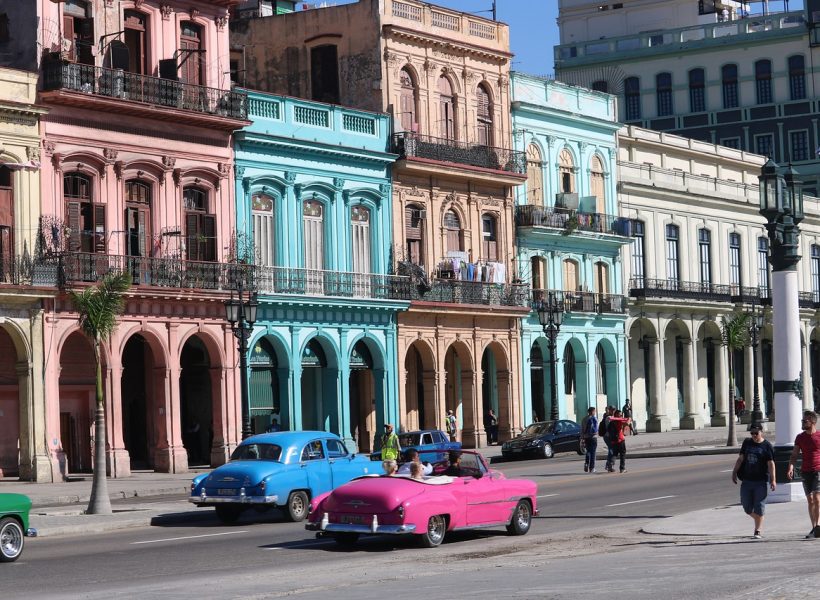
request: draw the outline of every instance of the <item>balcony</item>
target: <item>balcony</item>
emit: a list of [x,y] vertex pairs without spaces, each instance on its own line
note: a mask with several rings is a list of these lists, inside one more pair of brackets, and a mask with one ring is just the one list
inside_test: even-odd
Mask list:
[[614,294],[604,294],[592,292],[533,289],[531,305],[535,311],[535,306],[539,303],[548,301],[551,295],[554,300],[563,306],[563,312],[568,313],[626,314],[627,310],[627,301],[625,296]]
[[630,220],[618,216],[596,213],[584,213],[562,208],[549,208],[533,205],[523,205],[515,207],[516,227],[542,227],[559,229],[566,235],[578,231],[629,237]]
[[121,70],[52,60],[43,62],[43,88],[42,96],[45,101],[81,106],[89,109],[121,113],[201,126],[208,125],[215,128],[234,129],[246,124],[248,112],[247,97],[244,93],[184,83],[177,81],[142,75]]
[[527,307],[529,303],[529,286],[525,284],[504,284],[458,280],[443,278],[433,278],[428,286],[412,286],[412,299],[428,302],[436,302],[452,304],[486,305],[520,307]]
[[524,152],[435,137],[408,132],[393,134],[392,141],[392,152],[400,155],[400,159],[412,159],[437,163],[447,163],[454,166],[489,171],[493,177],[505,174],[513,177],[513,183],[517,184],[526,178],[526,157]]
[[640,298],[657,298],[691,300],[732,303],[733,299],[732,286],[708,283],[694,282],[688,282],[671,279],[661,279],[631,278],[629,284],[630,296]]
[[277,294],[311,296],[389,300],[411,300],[411,278],[403,276],[346,272],[279,267],[259,267],[256,280],[256,289],[263,294]]

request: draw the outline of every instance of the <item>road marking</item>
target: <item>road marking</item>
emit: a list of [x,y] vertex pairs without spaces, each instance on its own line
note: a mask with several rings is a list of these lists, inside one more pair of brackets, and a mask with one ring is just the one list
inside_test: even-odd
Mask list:
[[614,507],[632,504],[637,503],[647,502],[657,500],[672,498],[677,497],[674,495],[668,495],[670,496],[665,496],[646,499],[639,500],[620,503],[610,504],[605,507]]
[[240,531],[235,531],[207,534],[188,536],[144,541],[132,542],[132,545],[156,543],[201,538],[229,535],[233,535],[248,532],[248,530],[238,530]]
[[728,469],[720,471],[722,473],[726,473],[731,472],[734,470],[732,469]]
[[557,496],[560,494],[554,493],[553,494],[549,494],[536,496],[536,498],[540,499],[541,498],[545,498]]

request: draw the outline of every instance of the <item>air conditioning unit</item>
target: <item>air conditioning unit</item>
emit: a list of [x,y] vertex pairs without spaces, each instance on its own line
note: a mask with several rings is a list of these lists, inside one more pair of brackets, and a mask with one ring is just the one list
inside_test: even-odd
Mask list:
[[421,209],[417,211],[417,218],[420,220],[425,220],[427,217],[427,210],[425,209]]
[[577,193],[557,193],[555,200],[556,206],[573,210],[577,210],[579,205],[579,197]]

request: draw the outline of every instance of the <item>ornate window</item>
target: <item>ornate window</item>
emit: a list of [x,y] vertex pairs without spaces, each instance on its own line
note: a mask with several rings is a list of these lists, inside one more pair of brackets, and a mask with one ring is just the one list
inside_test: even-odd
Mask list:
[[252,221],[254,245],[257,253],[260,265],[265,266],[273,266],[275,262],[275,199],[271,196],[261,192],[253,194],[251,199],[252,209]]
[[125,197],[126,205],[125,220],[126,254],[130,256],[149,256],[151,251],[150,237],[151,221],[151,187],[147,181],[138,180],[130,180],[125,183]]
[[565,148],[559,153],[559,185],[562,193],[571,193],[575,192],[574,165],[572,155],[569,150]]
[[215,216],[209,214],[208,191],[198,187],[190,186],[183,189],[183,208],[185,212],[186,234],[186,256],[188,260],[197,261],[216,261],[216,229]]
[[591,193],[596,199],[596,212],[602,214],[606,214],[606,193],[604,167],[603,163],[600,157],[596,155],[592,157],[590,165],[590,187]]
[[670,224],[666,228],[667,264],[667,278],[670,284],[677,286],[680,282],[679,246],[679,226]]
[[527,158],[527,168],[526,203],[533,205],[543,205],[544,192],[543,187],[543,169],[542,156],[539,147],[535,144],[531,143],[528,147],[526,152]]
[[369,209],[361,205],[355,205],[351,207],[351,221],[353,260],[353,269],[354,273],[368,274],[372,272],[371,261],[370,224],[370,220],[371,214]]
[[324,269],[324,223],[323,219],[324,207],[321,202],[314,200],[303,201],[303,219],[304,243],[305,269],[320,270]]
[[[142,13],[127,9],[124,13],[124,45],[128,52],[127,59],[127,70],[133,73],[148,74],[148,16]],[[116,46],[112,42],[111,49],[114,55]],[[116,63],[112,55],[112,63]]]
[[70,173],[63,176],[67,221],[70,230],[69,239],[69,250],[74,251],[94,253],[106,253],[106,206],[102,204],[95,204],[93,200],[93,191],[92,180],[83,173]]
[[426,211],[422,208],[416,205],[408,205],[405,209],[405,232],[407,260],[416,265],[424,265],[424,249],[423,245],[424,235],[424,230],[426,219]]
[[463,234],[459,217],[454,211],[450,210],[444,214],[444,225],[446,232],[446,244],[445,246],[447,251],[463,251]]
[[455,117],[456,105],[450,82],[445,76],[441,76],[438,81],[440,122],[439,129],[440,137],[449,140],[456,140],[456,121]]
[[184,21],[180,23],[180,65],[178,73],[181,81],[189,84],[198,85],[204,85],[204,65],[206,64],[205,53],[202,41],[202,28],[198,25],[189,21]]
[[493,108],[490,94],[484,84],[478,86],[476,93],[477,95],[477,140],[480,145],[493,146]]
[[496,262],[498,258],[497,227],[497,220],[495,216],[490,214],[484,214],[482,217],[482,253],[484,258],[489,261]]
[[414,132],[418,132],[418,89],[410,72],[406,69],[402,69],[400,73],[400,91],[399,114],[401,126],[404,131]]
[[606,295],[610,293],[609,276],[609,268],[608,264],[602,261],[595,262],[595,291],[599,294]]

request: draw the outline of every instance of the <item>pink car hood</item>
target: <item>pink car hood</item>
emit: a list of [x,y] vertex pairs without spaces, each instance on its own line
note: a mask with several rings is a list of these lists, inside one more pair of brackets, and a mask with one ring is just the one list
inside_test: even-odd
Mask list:
[[433,478],[439,480],[432,483],[414,480],[407,477],[399,476],[387,477],[379,476],[377,477],[363,477],[350,482],[334,490],[326,500],[324,506],[325,510],[334,512],[359,513],[371,514],[375,512],[388,512],[394,510],[402,503],[432,488],[440,489],[444,486],[449,486],[452,479],[448,477]]

